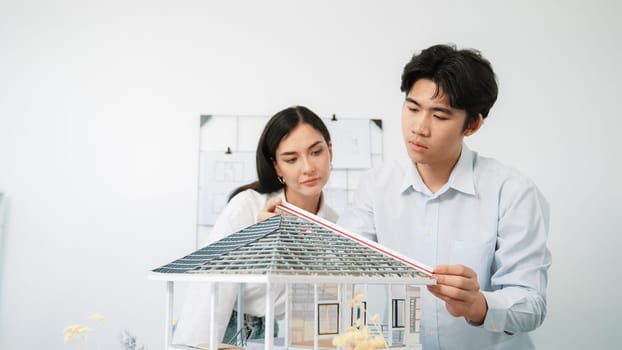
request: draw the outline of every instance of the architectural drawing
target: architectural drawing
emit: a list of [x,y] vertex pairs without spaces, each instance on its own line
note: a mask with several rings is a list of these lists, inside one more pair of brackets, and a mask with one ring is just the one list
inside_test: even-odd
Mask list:
[[[236,187],[256,181],[255,159],[257,143],[265,124],[269,120],[270,116],[248,115],[201,115],[200,120],[198,211],[197,219],[196,248],[203,246],[209,241],[208,236],[219,214],[226,204],[229,196]],[[323,118],[331,135],[333,150],[332,172],[324,190],[327,202],[338,214],[352,201],[354,191],[362,174],[368,169],[381,163],[383,158],[383,132],[381,119],[357,118],[337,118],[334,114],[332,118]]]

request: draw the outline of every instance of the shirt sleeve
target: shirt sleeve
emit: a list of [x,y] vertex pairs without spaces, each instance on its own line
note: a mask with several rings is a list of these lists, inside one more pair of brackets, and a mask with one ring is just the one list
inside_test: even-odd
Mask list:
[[194,345],[202,343],[209,343],[210,339],[211,319],[210,300],[212,293],[215,293],[216,303],[216,307],[214,311],[215,322],[215,335],[219,342],[223,340],[229,320],[237,298],[237,292],[238,284],[232,283],[219,283],[211,291],[209,283],[193,283],[187,288],[181,314],[174,333],[173,342],[177,344]]
[[[209,341],[210,321],[210,312],[209,299],[212,292],[206,283],[193,283],[187,287],[186,294],[178,325],[175,331],[174,342],[184,344],[196,344]],[[255,223],[259,208],[263,206],[264,202],[261,196],[256,196],[250,190],[241,192],[232,198],[222,211],[208,236],[206,245],[217,241],[246,227]],[[229,319],[237,297],[237,284],[231,283],[219,283],[215,291],[217,303],[214,315],[216,321],[215,330],[219,342],[224,336]]]
[[367,171],[361,178],[357,189],[354,194],[352,203],[346,209],[339,217],[337,224],[351,231],[377,242],[376,229],[374,221],[374,198],[372,194],[374,193],[373,182],[374,184],[372,171]]
[[214,225],[207,238],[206,246],[207,245],[217,241],[246,227],[255,223],[258,212],[257,208],[259,204],[254,201],[250,192],[248,191],[243,191],[232,198],[218,217]]
[[551,262],[551,256],[546,244],[549,226],[549,208],[547,202],[535,186],[522,180],[511,179],[505,182],[501,189],[500,197],[497,246],[493,262],[493,270],[491,278],[491,291],[483,291],[488,305],[488,310],[483,327],[494,332],[505,332],[511,334],[531,331],[541,325],[546,315],[546,290],[548,277],[547,272]]

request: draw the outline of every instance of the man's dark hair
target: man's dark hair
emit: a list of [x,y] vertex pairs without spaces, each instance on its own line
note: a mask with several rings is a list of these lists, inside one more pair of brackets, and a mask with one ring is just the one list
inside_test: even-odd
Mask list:
[[434,82],[437,88],[436,95],[443,93],[447,96],[450,106],[454,108],[465,110],[467,117],[465,123],[465,129],[481,114],[483,118],[487,117],[490,109],[497,99],[498,89],[495,74],[489,61],[482,57],[479,51],[472,49],[457,50],[455,46],[445,45],[435,45],[423,50],[418,54],[413,55],[412,59],[404,67],[401,84],[401,91],[407,94],[418,79],[428,79]]

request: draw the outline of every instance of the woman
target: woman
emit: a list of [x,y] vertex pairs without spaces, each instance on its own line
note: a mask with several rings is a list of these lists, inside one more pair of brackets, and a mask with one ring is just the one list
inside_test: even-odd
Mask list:
[[[208,239],[210,243],[221,239],[246,227],[276,214],[276,206],[283,200],[331,221],[336,221],[338,215],[324,203],[323,189],[329,179],[332,159],[332,147],[329,133],[325,125],[318,116],[306,107],[296,106],[287,108],[275,114],[267,123],[259,140],[256,153],[256,163],[258,180],[233,191],[228,203],[218,218]],[[205,286],[193,285],[189,289],[174,337],[174,343],[193,344],[208,342],[210,329],[208,301],[209,295]],[[216,336],[225,342],[236,343],[237,314],[232,312],[237,296],[238,285],[234,284],[219,284],[217,299],[218,307],[215,311],[216,327]],[[246,318],[252,329],[251,338],[263,337],[263,315],[265,311],[264,293],[265,289],[263,285],[246,284],[244,289]],[[274,288],[275,311],[277,315],[283,312],[285,299],[284,288]]]

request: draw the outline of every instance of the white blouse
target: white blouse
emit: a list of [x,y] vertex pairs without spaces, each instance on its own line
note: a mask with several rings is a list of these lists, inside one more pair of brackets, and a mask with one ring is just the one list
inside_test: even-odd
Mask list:
[[[248,189],[239,193],[233,197],[223,210],[216,221],[207,239],[206,245],[210,244],[257,222],[257,217],[264,208],[268,200],[275,197],[281,197],[284,203],[286,200],[283,190],[267,194],[262,194],[252,189]],[[324,196],[322,196],[319,210],[317,215],[332,222],[336,221],[338,217],[335,211],[324,203]]]
[[[280,196],[284,202],[286,201],[283,190],[267,194],[262,194],[252,189],[248,189],[234,196],[220,214],[214,226],[207,239],[208,245],[257,222],[257,216],[264,208],[267,201],[272,198]],[[196,283],[188,287],[182,310],[174,333],[173,344],[196,344],[209,342],[210,321],[209,298],[209,286],[204,284]],[[238,284],[228,283],[218,283],[217,288],[217,307],[215,311],[216,327],[216,335],[220,342],[223,337],[232,311],[236,305]],[[244,305],[245,313],[257,316],[263,316],[265,312],[265,284],[246,284],[244,290]],[[274,301],[276,315],[284,313],[285,299],[285,286],[273,285],[272,292],[272,297]],[[337,213],[325,203],[323,195],[317,215],[332,222],[336,221],[338,217]]]

